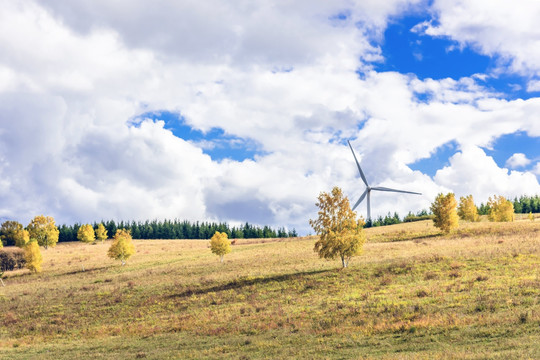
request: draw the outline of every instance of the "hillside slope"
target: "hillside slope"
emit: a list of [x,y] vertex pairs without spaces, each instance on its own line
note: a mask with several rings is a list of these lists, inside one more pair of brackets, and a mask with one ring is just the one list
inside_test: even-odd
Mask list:
[[462,224],[458,233],[443,237],[427,222],[367,229],[368,239],[362,255],[352,260],[349,268],[341,270],[339,261],[320,260],[313,251],[314,238],[239,240],[222,265],[208,248],[208,241],[135,240],[137,252],[124,267],[105,256],[110,243],[92,245],[69,243],[44,251],[43,273],[34,276],[23,270],[7,274],[6,286],[0,289],[0,358],[13,359],[143,358],[148,359],[179,358],[401,358],[540,358],[540,222],[520,221],[508,224]]

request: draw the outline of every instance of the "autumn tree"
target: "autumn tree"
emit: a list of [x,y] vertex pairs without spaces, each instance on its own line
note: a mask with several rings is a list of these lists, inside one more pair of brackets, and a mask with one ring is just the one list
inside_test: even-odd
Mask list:
[[20,233],[23,229],[23,225],[16,221],[8,221],[3,222],[0,228],[0,237],[3,243],[8,246],[15,245],[16,238]]
[[100,223],[95,231],[95,235],[96,239],[101,241],[102,242],[108,238],[107,230],[106,230],[105,226],[101,223]]
[[53,217],[40,215],[34,218],[30,223],[27,228],[29,232],[30,239],[36,239],[39,246],[44,246],[46,250],[49,246],[54,247],[58,241],[59,235],[59,231],[55,224]]
[[41,252],[38,244],[36,240],[31,240],[25,247],[25,253],[26,267],[32,272],[36,273],[41,272],[41,265],[43,260]]
[[489,208],[488,219],[495,222],[512,222],[514,219],[514,210],[513,203],[502,196],[496,196],[496,194],[493,198],[489,197],[488,204]]
[[95,240],[95,235],[93,227],[89,224],[86,224],[81,226],[78,230],[77,235],[78,240],[87,243],[93,243]]
[[223,259],[224,255],[231,252],[231,242],[228,238],[227,233],[223,232],[216,231],[212,237],[210,241],[210,246],[212,253],[216,254],[216,255],[220,256],[220,262],[223,263]]
[[461,219],[468,221],[475,222],[479,220],[478,210],[474,202],[472,194],[465,197],[460,197],[460,200],[458,208],[458,214]]
[[30,240],[29,232],[25,229],[21,229],[23,230],[18,231],[15,236],[15,243],[14,245],[20,248],[24,248],[24,247]]
[[531,211],[530,213],[529,211],[528,218],[530,221],[534,221],[534,216]]
[[314,251],[318,253],[319,257],[327,259],[333,259],[340,257],[343,268],[347,267],[351,257],[358,255],[362,252],[362,248],[365,241],[365,236],[362,230],[364,224],[364,220],[356,220],[356,213],[351,210],[348,198],[343,196],[341,189],[337,186],[332,189],[331,193],[324,192],[320,193],[316,205],[319,209],[317,219],[308,221],[320,239],[315,243]]
[[135,248],[132,239],[132,237],[129,230],[121,229],[117,229],[115,236],[114,234],[113,242],[108,251],[108,257],[121,261],[122,265],[125,265],[127,259],[132,256],[135,252]]
[[459,222],[458,214],[456,210],[457,202],[453,193],[448,193],[446,196],[440,193],[435,200],[431,205],[430,209],[434,216],[433,221],[435,226],[440,229],[445,233],[448,233],[454,229],[457,229]]

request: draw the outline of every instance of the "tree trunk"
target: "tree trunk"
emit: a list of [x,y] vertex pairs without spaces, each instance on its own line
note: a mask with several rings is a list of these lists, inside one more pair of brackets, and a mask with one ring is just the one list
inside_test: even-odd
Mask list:
[[223,263],[223,261],[224,255],[220,255],[220,262]]
[[343,268],[346,268],[348,264],[348,263],[343,255],[342,257],[341,255],[342,264]]

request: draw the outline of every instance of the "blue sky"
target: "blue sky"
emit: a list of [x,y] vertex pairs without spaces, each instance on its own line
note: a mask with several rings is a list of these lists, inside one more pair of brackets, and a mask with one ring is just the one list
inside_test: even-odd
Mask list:
[[[130,0],[129,17],[121,3],[99,0],[91,3],[25,0],[0,4],[0,218],[27,222],[37,214],[52,215],[58,223],[91,222],[102,219],[131,220],[162,219],[212,220],[296,228],[301,235],[310,232],[309,219],[316,216],[316,196],[338,185],[350,199],[357,199],[364,190],[346,140],[350,140],[371,184],[421,192],[421,196],[378,194],[371,199],[373,216],[427,209],[439,192],[453,192],[458,196],[472,194],[479,204],[495,193],[510,197],[540,193],[540,40],[537,23],[540,3],[528,1],[432,0],[347,1],[255,2],[247,8],[242,2],[213,0],[202,2],[160,1],[158,5],[141,0]],[[357,215],[366,216],[365,204],[360,204]]]

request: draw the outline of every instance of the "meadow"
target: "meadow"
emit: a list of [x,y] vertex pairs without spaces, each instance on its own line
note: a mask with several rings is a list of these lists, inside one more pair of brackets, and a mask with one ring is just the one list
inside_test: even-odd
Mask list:
[[5,359],[169,359],[261,359],[285,358],[372,359],[481,359],[540,359],[540,221],[519,220],[512,223],[462,223],[456,233],[443,236],[427,221],[365,229],[368,239],[362,255],[353,259],[348,268],[341,269],[339,260],[321,260],[313,250],[315,237],[279,239],[238,239],[222,265],[204,240],[134,240],[137,253],[123,266],[105,256],[111,241],[94,245],[79,243],[62,243],[43,252],[43,273],[31,275],[27,269],[7,273],[0,291],[0,358]]

